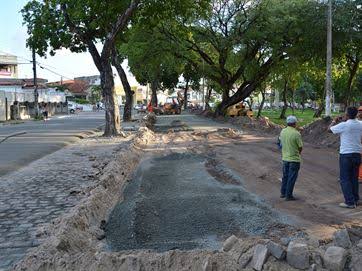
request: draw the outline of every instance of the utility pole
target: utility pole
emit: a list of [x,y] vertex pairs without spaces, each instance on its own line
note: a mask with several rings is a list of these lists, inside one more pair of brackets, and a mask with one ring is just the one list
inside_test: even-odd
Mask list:
[[202,85],[203,105],[203,110],[207,109],[206,108],[205,99],[205,77],[204,68],[205,70],[204,65],[204,59],[203,62],[203,67],[202,65],[203,72],[202,72],[203,74]]
[[36,55],[34,47],[32,50],[32,54],[33,70],[33,76],[34,94],[34,102],[35,116],[36,118],[39,116],[39,112],[38,97],[39,97],[38,90],[37,78],[36,67]]
[[326,94],[325,101],[325,115],[327,116],[331,116],[331,108],[332,86],[332,0],[329,0],[328,4],[327,33],[327,47],[326,68],[326,75],[325,90]]

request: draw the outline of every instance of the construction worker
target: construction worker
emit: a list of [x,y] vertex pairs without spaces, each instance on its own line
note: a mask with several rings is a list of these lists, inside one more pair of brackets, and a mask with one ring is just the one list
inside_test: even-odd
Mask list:
[[297,118],[294,116],[287,116],[287,128],[282,129],[279,139],[282,150],[283,172],[282,182],[281,189],[281,193],[280,197],[288,201],[296,200],[293,194],[294,187],[297,179],[301,161],[301,154],[303,145],[302,138],[300,132],[296,129],[297,123]]
[[361,156],[362,146],[361,142],[362,132],[362,122],[357,119],[358,111],[356,107],[348,107],[344,121],[339,117],[334,119],[328,128],[332,133],[340,135],[340,157],[339,161],[340,165],[340,184],[344,196],[345,202],[339,204],[340,207],[345,208],[356,208],[359,202],[359,184],[358,180],[359,168],[361,161]]

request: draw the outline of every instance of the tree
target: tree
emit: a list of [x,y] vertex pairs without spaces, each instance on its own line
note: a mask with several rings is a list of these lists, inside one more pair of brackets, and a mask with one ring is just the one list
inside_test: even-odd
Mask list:
[[[184,58],[187,52],[193,52],[196,57],[198,66],[205,62],[205,76],[219,85],[222,90],[222,101],[216,109],[216,115],[223,115],[228,107],[245,99],[267,78],[269,74],[284,58],[292,56],[297,51],[304,46],[303,33],[307,31],[310,10],[315,8],[316,3],[302,0],[284,1],[278,0],[256,1],[221,1],[213,0],[209,7],[209,12],[194,18],[165,23],[162,30],[166,37],[179,46],[175,53]],[[235,89],[234,94],[230,95],[231,89]]]
[[346,74],[341,76],[344,77],[344,88],[342,101],[346,108],[355,97],[353,91],[353,84],[361,66],[362,52],[362,31],[361,27],[362,15],[362,0],[341,0],[335,2],[333,35],[334,39],[334,53],[336,58],[338,58],[337,65],[340,70],[344,70]]
[[201,78],[200,69],[199,67],[194,65],[190,62],[186,62],[183,68],[183,72],[182,74],[185,81],[184,94],[184,107],[185,111],[187,109],[188,97],[188,92],[189,86],[191,86],[193,90],[199,89],[200,87],[200,82]]
[[296,100],[302,107],[302,112],[304,112],[305,108],[305,103],[309,100],[314,98],[314,93],[312,85],[307,81],[303,79],[302,80],[300,83],[300,85],[296,90]]
[[119,48],[122,53],[127,56],[130,69],[136,78],[138,82],[145,85],[150,83],[151,89],[151,103],[154,107],[158,105],[157,95],[157,91],[160,90],[172,89],[177,86],[182,70],[182,64],[181,60],[177,59],[171,54],[169,52],[170,43],[158,37],[161,35],[156,28],[151,28],[144,25],[136,25],[130,30],[129,37],[129,42]]
[[[23,7],[22,11],[24,22],[27,25],[29,37],[27,43],[30,47],[35,49],[39,55],[44,56],[49,50],[52,55],[57,50],[63,48],[69,49],[73,52],[81,52],[88,51],[91,55],[95,65],[100,73],[102,91],[105,107],[106,124],[104,134],[106,136],[113,136],[119,133],[120,125],[119,110],[114,90],[114,82],[111,64],[111,55],[117,35],[125,29],[137,7],[139,6],[140,0],[125,1],[109,0],[111,1],[67,0],[46,0],[40,1],[32,0]],[[102,44],[102,49],[99,51],[96,45]]]
[[90,90],[90,92],[89,101],[93,104],[95,104],[101,101],[102,94],[102,90],[100,86],[92,86]]
[[125,93],[125,103],[123,117],[123,121],[128,122],[126,121],[131,121],[132,117],[133,99],[134,91],[132,90],[127,77],[126,73],[123,68],[122,65],[123,60],[125,59],[120,52],[118,48],[115,46],[112,51],[112,64],[116,69],[121,80]]

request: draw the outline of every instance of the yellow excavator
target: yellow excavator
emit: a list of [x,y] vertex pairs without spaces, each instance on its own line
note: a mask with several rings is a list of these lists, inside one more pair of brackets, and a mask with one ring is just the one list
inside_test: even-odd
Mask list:
[[180,90],[178,93],[177,91],[177,96],[168,97],[165,104],[163,106],[163,114],[168,114],[166,115],[173,114],[181,114],[181,109],[184,103],[184,98],[181,93]]
[[251,118],[253,117],[253,113],[252,109],[247,107],[244,103],[239,103],[232,106],[230,106],[227,110],[227,116],[233,117],[240,116],[247,116]]

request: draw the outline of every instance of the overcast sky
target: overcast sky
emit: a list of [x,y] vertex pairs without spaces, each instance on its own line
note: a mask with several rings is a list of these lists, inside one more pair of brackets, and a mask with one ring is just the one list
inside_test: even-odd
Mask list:
[[[28,0],[0,0],[1,5],[0,12],[0,53],[8,53],[18,56],[18,63],[28,63],[31,58],[31,52],[26,46],[26,41],[27,37],[26,26],[22,26],[22,17],[20,11],[27,1]],[[76,54],[64,49],[56,52],[56,55],[52,57],[42,58],[38,57],[37,61],[47,68],[66,77],[64,80],[80,76],[95,75],[99,74],[95,66],[89,53],[82,53]],[[32,78],[32,64],[19,64],[19,78]],[[50,81],[60,81],[60,76],[38,67],[38,77],[47,79]],[[137,85],[137,83],[133,76],[129,74],[130,85]],[[120,81],[117,76],[116,81],[116,85],[120,85]],[[126,64],[122,65],[126,68]]]

